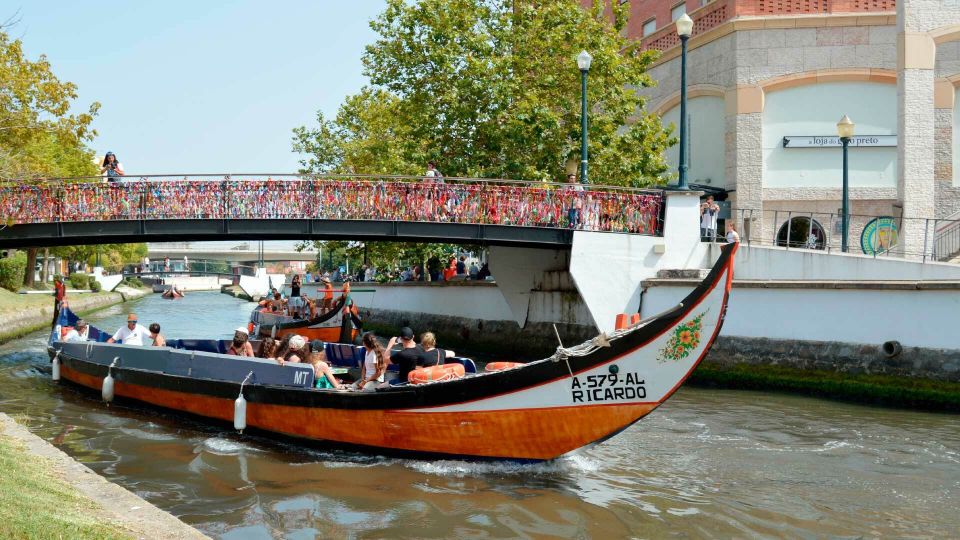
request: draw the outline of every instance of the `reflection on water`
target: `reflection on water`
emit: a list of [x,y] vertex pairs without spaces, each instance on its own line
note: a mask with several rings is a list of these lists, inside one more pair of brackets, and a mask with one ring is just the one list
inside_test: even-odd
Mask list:
[[[319,449],[247,435],[164,412],[99,403],[98,395],[49,382],[42,332],[0,347],[0,410],[27,419],[30,429],[113,481],[119,483],[212,536],[224,538],[413,537],[451,538],[580,537],[910,536],[953,537],[960,528],[960,420],[958,416],[872,408],[777,394],[685,388],[654,414],[608,442],[556,462],[534,465],[448,461],[408,461]],[[212,292],[170,302],[154,296],[89,316],[93,324],[112,330],[122,324],[127,310],[136,310],[142,323],[159,322],[168,337],[228,336],[246,320],[251,305]]]

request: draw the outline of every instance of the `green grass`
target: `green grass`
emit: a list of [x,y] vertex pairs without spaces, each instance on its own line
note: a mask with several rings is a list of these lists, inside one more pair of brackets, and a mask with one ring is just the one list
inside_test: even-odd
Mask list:
[[818,370],[804,370],[776,365],[762,365],[742,364],[731,367],[722,367],[705,361],[699,366],[690,379],[690,383],[700,386],[745,389],[783,391],[836,399],[889,406],[960,412],[960,383],[888,375],[866,374],[850,374]]
[[36,294],[19,294],[0,288],[0,312],[13,311],[29,307],[53,306],[53,299],[52,295]]
[[0,538],[59,539],[98,539],[131,538],[129,534],[119,527],[103,520],[97,506],[51,472],[51,465],[47,459],[28,454],[22,444],[0,434],[0,529]]

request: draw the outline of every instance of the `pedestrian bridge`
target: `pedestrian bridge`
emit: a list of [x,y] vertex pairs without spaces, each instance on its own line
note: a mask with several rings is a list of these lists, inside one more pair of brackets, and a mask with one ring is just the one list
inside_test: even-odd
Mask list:
[[281,175],[181,176],[128,177],[118,183],[108,183],[98,177],[0,185],[0,248],[81,244],[202,240],[288,240],[325,239],[473,243],[489,245],[563,248],[572,245],[574,230],[652,235],[660,234],[663,194],[659,191],[589,185],[588,189],[561,184],[450,178],[445,183],[429,182],[420,177]]

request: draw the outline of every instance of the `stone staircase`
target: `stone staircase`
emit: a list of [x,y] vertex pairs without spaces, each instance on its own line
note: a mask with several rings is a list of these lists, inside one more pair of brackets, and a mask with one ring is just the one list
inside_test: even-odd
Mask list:
[[943,220],[939,220],[944,222],[937,227],[934,237],[933,244],[935,259],[943,262],[960,263],[960,212],[957,212]]

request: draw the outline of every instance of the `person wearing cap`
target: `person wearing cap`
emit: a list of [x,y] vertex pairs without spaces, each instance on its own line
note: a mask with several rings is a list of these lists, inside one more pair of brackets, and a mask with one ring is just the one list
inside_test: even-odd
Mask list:
[[144,338],[148,336],[148,329],[138,323],[137,317],[133,312],[128,315],[126,326],[120,328],[112,337],[107,340],[107,343],[119,343],[131,345],[143,346]]
[[126,176],[122,165],[118,160],[115,154],[111,151],[106,153],[100,169],[101,176],[105,174],[109,182],[117,182],[121,177]]
[[227,349],[226,354],[244,357],[253,357],[255,356],[252,345],[249,342],[249,335],[248,330],[244,327],[238,327],[235,331],[231,344]]
[[401,384],[407,382],[409,373],[416,368],[421,358],[422,351],[414,340],[414,333],[411,328],[407,327],[401,328],[399,336],[390,338],[386,348],[390,352],[396,343],[400,343],[402,349],[391,353],[390,362],[398,366],[398,377],[390,384]]
[[64,342],[68,342],[87,341],[89,338],[89,327],[85,320],[79,319],[75,324],[74,328],[69,330],[62,340]]

